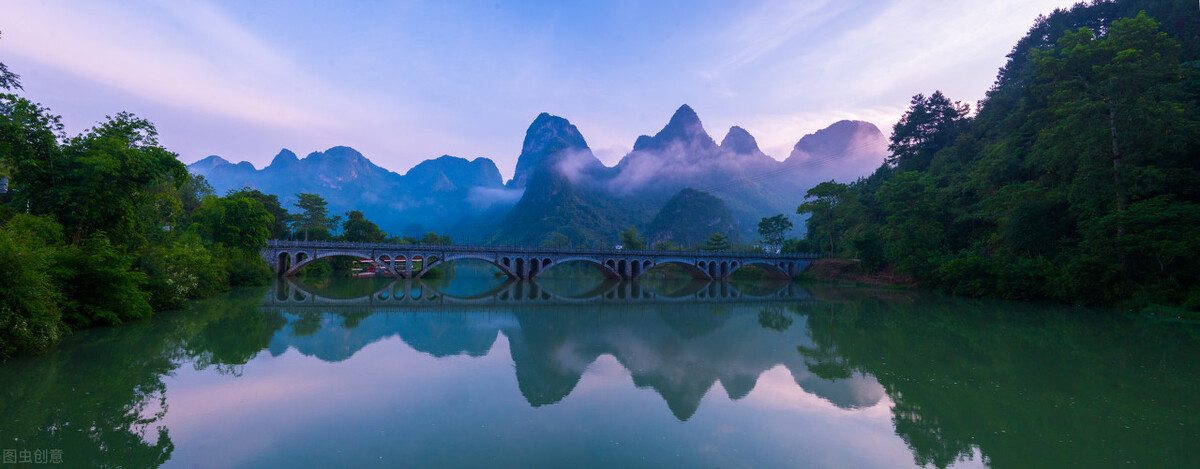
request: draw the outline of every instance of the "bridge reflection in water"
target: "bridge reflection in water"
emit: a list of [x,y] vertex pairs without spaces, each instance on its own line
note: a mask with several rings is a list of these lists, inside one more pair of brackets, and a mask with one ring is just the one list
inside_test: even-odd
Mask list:
[[506,280],[494,287],[477,293],[463,295],[440,291],[433,285],[422,280],[398,279],[371,294],[350,298],[341,298],[323,295],[290,278],[279,278],[264,300],[262,309],[281,312],[298,311],[307,308],[317,308],[328,312],[369,307],[375,312],[409,312],[421,309],[435,308],[444,312],[456,307],[470,311],[478,311],[480,306],[501,307],[521,307],[534,306],[675,303],[736,303],[740,304],[786,300],[795,301],[811,301],[809,293],[793,282],[769,282],[740,290],[734,283],[711,281],[694,281],[668,288],[655,288],[637,281],[603,281],[584,293],[560,294],[534,280]]
[[341,299],[290,279],[280,279],[264,298],[259,311],[284,315],[288,325],[277,331],[267,348],[276,357],[291,349],[332,363],[346,360],[368,345],[395,336],[413,349],[437,357],[461,355],[480,357],[489,355],[501,334],[506,338],[521,393],[532,407],[557,403],[573,391],[590,365],[605,354],[614,357],[632,376],[635,386],[655,389],[675,417],[686,421],[697,411],[704,396],[718,381],[729,398],[737,400],[751,393],[763,373],[782,365],[801,389],[845,410],[872,406],[884,399],[884,389],[872,376],[855,373],[823,374],[837,358],[804,352],[817,349],[804,322],[805,310],[819,305],[803,287],[791,282],[739,286],[725,282],[691,282],[680,284],[607,281],[576,294],[564,295],[534,281],[505,281],[475,294],[455,294],[418,280],[396,280],[369,294]]

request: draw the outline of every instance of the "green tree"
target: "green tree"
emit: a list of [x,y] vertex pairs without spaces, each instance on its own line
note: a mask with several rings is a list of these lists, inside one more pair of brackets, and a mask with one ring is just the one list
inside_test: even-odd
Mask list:
[[[1175,201],[1171,196],[1161,196],[1149,200],[1134,202],[1125,210],[1091,220],[1084,224],[1084,237],[1080,244],[1081,252],[1071,260],[1066,277],[1075,293],[1090,303],[1109,303],[1128,297],[1143,296],[1137,299],[1140,307],[1150,303],[1183,303],[1183,295],[1197,285],[1196,279],[1200,277],[1200,204]],[[1119,226],[1125,229],[1123,236],[1111,236]],[[1107,285],[1106,290],[1095,292],[1095,285]]]
[[194,217],[207,238],[228,247],[246,251],[256,251],[264,246],[269,234],[269,227],[274,221],[272,216],[260,202],[253,198],[233,195],[225,197],[206,196]]
[[147,275],[132,268],[133,256],[120,252],[101,231],[77,243],[69,245],[57,252],[53,262],[52,274],[62,293],[64,322],[73,327],[86,327],[96,325],[119,325],[126,321],[148,317],[152,312],[149,293],[141,289],[147,282]]
[[[1142,12],[1135,17],[1116,21],[1101,35],[1088,28],[1066,33],[1055,47],[1035,52],[1035,88],[1046,96],[1056,118],[1045,130],[1044,150],[1038,153],[1046,164],[1060,173],[1074,173],[1071,196],[1089,216],[1103,215],[1112,206],[1119,212],[1126,208],[1129,190],[1150,181],[1129,181],[1124,162],[1145,163],[1149,159],[1176,153],[1196,131],[1194,119],[1189,119],[1181,103],[1185,101],[1178,44],[1158,29],[1159,24]],[[1105,179],[1095,176],[1107,166],[1111,175],[1109,184],[1104,184]],[[1096,194],[1112,194],[1108,199],[1096,198]]]
[[938,90],[928,97],[921,94],[916,95],[911,99],[910,107],[893,128],[893,132],[889,146],[890,155],[886,162],[902,171],[923,170],[927,168],[935,153],[953,143],[959,132],[963,130],[969,106],[958,102],[952,102]]
[[452,245],[452,241],[450,235],[439,235],[434,232],[429,232],[418,242],[419,244],[434,245]]
[[0,165],[10,178],[9,185],[9,195],[12,205],[23,211],[28,210],[36,214],[49,214],[62,198],[61,182],[65,186],[67,182],[62,172],[66,166],[58,143],[63,129],[60,118],[50,113],[48,109],[12,94],[0,93]]
[[781,248],[781,253],[811,253],[820,249],[818,249],[813,247],[813,243],[807,239],[801,239],[793,238],[785,240]]
[[[14,181],[20,202],[26,203],[31,214],[52,214],[64,227],[73,243],[98,232],[104,232],[107,238],[121,246],[137,246],[142,242],[148,223],[152,226],[155,220],[144,220],[143,208],[150,198],[149,186],[166,180],[178,186],[188,179],[186,169],[173,154],[158,146],[156,130],[151,123],[127,113],[121,113],[79,135],[70,139],[58,150],[53,150],[46,131],[52,128],[57,118],[42,122],[36,117],[21,123],[34,127],[36,138],[33,145],[20,145],[22,150],[13,153]],[[18,113],[27,116],[38,109],[30,108]]]
[[200,206],[204,196],[216,194],[204,175],[189,174],[189,177],[179,189],[178,196],[185,213],[189,214],[193,212]]
[[894,181],[885,182],[877,196],[887,215],[883,229],[883,237],[887,244],[886,252],[887,258],[897,262],[904,271],[917,276],[928,278],[939,256],[943,254],[945,231],[936,188],[918,172],[913,171],[899,174]]
[[294,228],[305,232],[305,241],[309,239],[309,230],[321,230],[332,231],[337,227],[340,217],[328,215],[327,202],[319,194],[309,193],[299,193],[295,196],[299,199],[294,205],[302,211],[294,219]]
[[166,242],[154,244],[141,252],[134,265],[138,271],[147,275],[147,281],[143,288],[150,294],[149,302],[155,310],[175,309],[182,308],[184,300],[199,298],[226,290],[228,283],[228,267],[225,259],[220,258],[206,246],[197,233],[180,231],[172,234]]
[[720,233],[714,233],[709,236],[702,248],[705,251],[726,251],[731,248],[732,244],[728,236]]
[[758,225],[759,233],[763,240],[764,245],[771,251],[777,250],[781,248],[784,242],[785,235],[793,226],[792,222],[782,213],[772,217],[763,217]]
[[144,219],[138,217],[138,208],[149,201],[147,189],[150,185],[166,180],[177,187],[187,180],[187,171],[176,155],[161,147],[157,140],[157,130],[150,122],[127,113],[119,114],[68,142],[62,151],[72,164],[70,191],[66,203],[59,206],[57,217],[69,229],[74,230],[73,240],[97,232],[104,232],[113,242],[135,245],[146,228],[159,229],[153,224],[148,227],[143,226]]
[[68,330],[62,320],[60,306],[61,296],[49,272],[57,243],[61,243],[61,226],[46,218],[19,214],[7,222],[0,232],[0,278],[4,279],[0,284],[0,360],[19,352],[40,352],[57,342]]
[[346,213],[346,220],[342,226],[342,239],[353,242],[366,242],[377,243],[385,241],[388,235],[383,231],[374,223],[366,219],[364,215],[361,211],[351,211]]
[[836,252],[836,236],[835,213],[847,189],[846,185],[831,180],[819,184],[808,190],[805,197],[805,201],[797,209],[798,214],[810,213],[808,236],[814,238],[822,233],[829,243],[829,254],[832,258]]
[[250,198],[258,201],[274,219],[268,227],[270,239],[287,239],[289,232],[289,223],[291,220],[291,216],[281,204],[278,197],[273,194],[266,194],[256,189],[245,187],[239,189],[230,191],[226,196],[243,197]]
[[636,227],[630,226],[627,230],[620,232],[620,238],[624,249],[637,250],[644,250],[647,246],[644,238],[638,236]]

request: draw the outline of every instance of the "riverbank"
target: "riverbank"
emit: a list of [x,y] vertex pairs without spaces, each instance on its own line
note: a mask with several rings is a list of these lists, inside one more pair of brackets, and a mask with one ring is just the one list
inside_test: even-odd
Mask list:
[[912,277],[896,273],[895,266],[889,266],[879,271],[871,272],[864,269],[859,260],[845,259],[820,259],[815,261],[803,274],[805,278],[819,281],[840,282],[879,287],[904,288],[916,288],[920,283]]
[[[915,278],[895,272],[895,266],[890,266],[875,272],[865,270],[859,261],[851,259],[823,259],[815,261],[798,279],[894,289],[914,289],[921,286],[920,282]],[[1132,302],[1109,306],[1129,313],[1149,318],[1164,320],[1178,320],[1186,322],[1200,321],[1200,312],[1196,302],[1200,300],[1191,299],[1182,305],[1167,305],[1150,302],[1143,304]]]

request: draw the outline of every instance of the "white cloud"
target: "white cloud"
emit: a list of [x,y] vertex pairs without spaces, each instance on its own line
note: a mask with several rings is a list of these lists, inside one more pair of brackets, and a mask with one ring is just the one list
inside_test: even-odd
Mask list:
[[7,3],[6,16],[22,19],[4,25],[4,40],[0,42],[0,50],[61,71],[86,78],[154,102],[209,116],[277,127],[302,128],[339,126],[336,119],[303,104],[319,100],[327,88],[308,76],[289,59],[210,4],[188,0],[148,4],[112,2],[65,3],[33,1]]
[[724,70],[743,66],[776,49],[797,35],[807,32],[825,22],[845,8],[845,2],[816,1],[799,2],[782,0],[771,0],[760,5],[739,20],[721,40],[726,41],[739,46],[735,53],[726,57],[712,74],[717,76]]

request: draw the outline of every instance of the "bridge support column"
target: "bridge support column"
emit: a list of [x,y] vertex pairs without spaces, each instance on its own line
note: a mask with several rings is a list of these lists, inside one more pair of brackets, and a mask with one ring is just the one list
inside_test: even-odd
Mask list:
[[283,272],[281,264],[283,264],[279,261],[280,253],[269,250],[264,251],[264,256],[269,266],[276,275],[280,276]]

